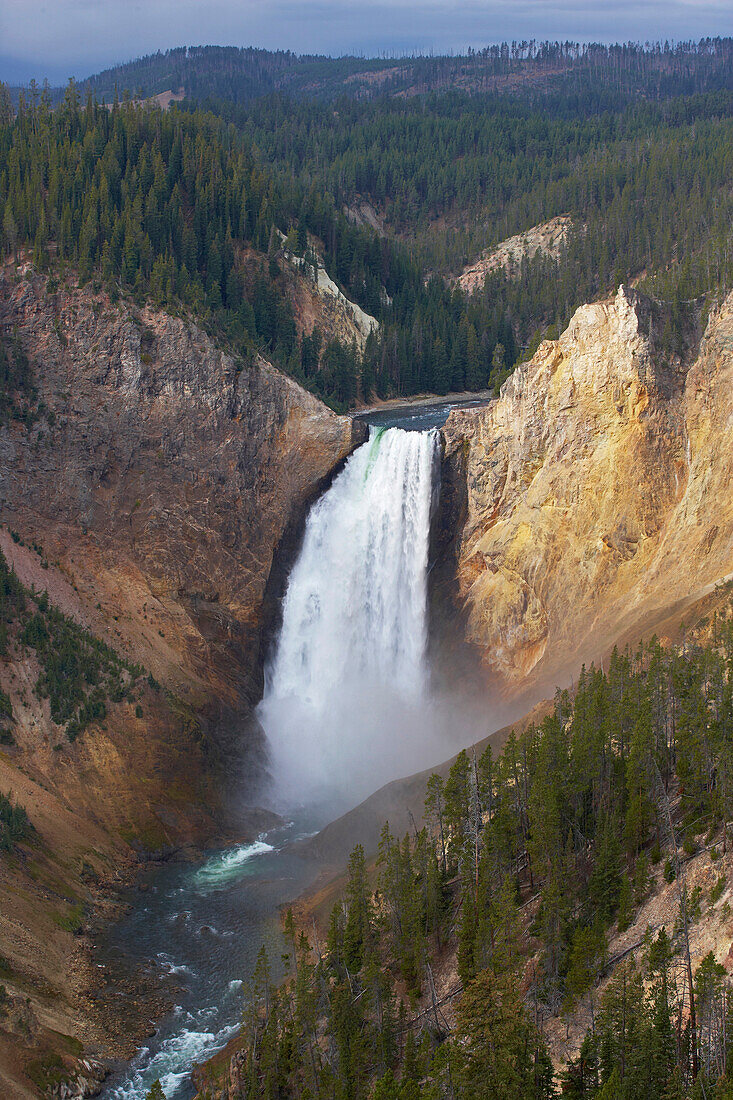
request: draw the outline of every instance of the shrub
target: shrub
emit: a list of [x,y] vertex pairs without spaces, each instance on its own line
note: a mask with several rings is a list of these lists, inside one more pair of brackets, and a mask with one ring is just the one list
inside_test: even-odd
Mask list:
[[697,844],[693,834],[689,834],[684,837],[683,844],[683,852],[688,858],[695,854],[697,850]]
[[78,903],[70,906],[68,912],[63,914],[56,912],[52,914],[54,922],[61,928],[66,931],[76,934],[82,928],[84,913],[82,903]]
[[12,704],[9,696],[4,691],[0,690],[0,718],[6,718],[13,719],[13,713]]
[[18,804],[13,804],[10,797],[0,793],[0,849],[8,852],[18,843],[26,839],[31,835],[33,828],[28,818],[25,808]]
[[709,899],[710,905],[714,905],[721,897],[725,889],[726,881],[726,876],[722,873],[717,879],[710,891]]

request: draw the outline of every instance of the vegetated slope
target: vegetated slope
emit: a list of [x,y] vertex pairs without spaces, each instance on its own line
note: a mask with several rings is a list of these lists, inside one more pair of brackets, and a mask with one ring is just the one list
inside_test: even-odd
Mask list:
[[[710,301],[733,286],[731,235],[731,90],[697,96],[678,96],[660,103],[639,101],[607,109],[563,93],[546,100],[452,92],[408,99],[383,96],[366,102],[346,98],[336,105],[275,95],[239,107],[222,101],[213,104],[284,179],[297,178],[332,195],[336,206],[362,225],[375,221],[382,241],[422,272],[423,285],[406,278],[387,310],[377,304],[370,307],[382,324],[379,337],[362,362],[362,387],[378,393],[478,389],[482,381],[495,389],[519,360],[530,357],[543,337],[557,335],[580,305],[615,291],[620,282],[634,282],[673,304],[670,320],[679,349],[684,341],[684,302],[707,294]],[[561,217],[567,228],[548,249],[528,247],[516,265],[489,264],[486,272],[480,259],[514,236],[534,238]],[[468,297],[456,283],[457,276],[479,256],[478,273]],[[370,221],[357,213],[371,210]]]
[[[72,85],[62,105],[54,112],[44,97],[14,115],[5,89],[0,86],[0,150],[9,167],[0,174],[0,203],[3,207],[2,246],[5,255],[16,255],[20,246],[31,246],[38,269],[60,268],[73,262],[84,281],[94,277],[113,295],[123,290],[162,306],[191,311],[247,359],[263,351],[282,368],[340,408],[352,404],[357,394],[408,392],[484,387],[492,367],[496,345],[502,343],[497,379],[515,354],[511,327],[503,316],[480,318],[480,311],[455,297],[438,278],[425,287],[421,272],[404,249],[382,239],[372,229],[353,225],[323,189],[289,176],[277,177],[255,157],[251,148],[217,117],[197,111],[192,114],[130,104],[109,111],[91,101],[82,109]],[[362,349],[334,338],[316,348],[293,317],[300,300],[290,292],[280,253],[283,233],[287,235],[288,249],[313,268],[313,246],[344,295],[380,323]]]
[[383,225],[409,243],[411,252],[428,270],[458,273],[482,251],[553,217],[570,215],[577,224],[558,262],[529,264],[522,270],[521,293],[511,280],[493,279],[488,301],[511,319],[518,342],[526,344],[537,326],[566,321],[574,307],[643,272],[661,271],[675,260],[694,269],[696,255],[729,233],[731,88],[711,95],[678,97],[662,103],[639,101],[609,109],[563,94],[539,103],[523,98],[450,92],[417,99],[344,100],[335,112],[330,105],[271,96],[241,108],[223,102],[215,108],[236,124],[272,165],[279,165],[300,179],[319,180],[338,202],[351,207],[366,199],[381,213]]
[[623,286],[614,300],[580,308],[559,340],[544,342],[530,361],[521,365],[502,389],[500,398],[485,409],[453,411],[446,425],[446,482],[465,489],[465,518],[455,545],[459,605],[465,619],[467,636],[478,648],[501,691],[525,693],[529,682],[546,691],[583,660],[598,659],[624,631],[648,632],[673,610],[682,619],[685,605],[733,572],[733,524],[729,491],[733,460],[729,429],[733,359],[733,299],[729,296],[711,313],[698,348],[694,310],[689,314],[689,347],[681,357],[667,341],[672,328],[667,307]]
[[199,1075],[200,1097],[257,1097],[263,1076],[284,1097],[326,1089],[358,1096],[550,1097],[561,1093],[572,1097],[727,1096],[726,1051],[730,1037],[731,859],[724,830],[731,813],[733,612],[730,585],[716,594],[714,615],[687,634],[684,645],[664,650],[655,639],[624,655],[615,650],[605,672],[583,669],[573,696],[560,691],[544,720],[508,737],[502,753],[458,754],[448,773],[428,779],[424,828],[412,827],[402,839],[384,824],[375,867],[357,845],[350,858],[345,892],[320,930],[301,912],[301,932],[289,916],[292,979],[277,991],[271,987],[264,954],[248,992],[241,1037]]
[[118,1022],[123,1000],[91,992],[103,975],[90,960],[88,940],[77,938],[136,859],[227,836],[251,835],[263,826],[246,795],[260,771],[261,732],[249,719],[260,689],[263,642],[272,611],[273,562],[287,558],[307,506],[361,436],[350,420],[338,416],[261,358],[246,363],[223,351],[194,322],[79,286],[77,274],[52,284],[26,264],[0,268],[0,546],[13,573],[0,569],[0,794],[22,804],[35,831],[0,858],[0,981],[11,1001],[0,1006],[0,1071],[12,1096],[84,1073],[82,1050],[108,1053],[141,1038],[141,1019]]
[[542,94],[561,86],[579,96],[623,99],[632,95],[653,98],[711,90],[726,86],[731,74],[731,40],[717,38],[677,44],[661,43],[644,46],[634,43],[612,45],[526,41],[492,45],[457,56],[403,57],[388,59],[299,55],[287,51],[211,46],[179,47],[133,60],[88,78],[82,85],[110,103],[126,91],[146,97],[181,88],[190,98],[218,97],[241,103],[285,87],[299,95],[331,98],[345,93],[362,98],[386,93],[408,95],[455,87],[482,93],[488,90]]

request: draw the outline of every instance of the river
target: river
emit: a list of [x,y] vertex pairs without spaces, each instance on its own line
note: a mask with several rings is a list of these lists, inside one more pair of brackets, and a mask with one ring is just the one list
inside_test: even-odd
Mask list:
[[[318,869],[289,845],[313,832],[382,783],[445,758],[454,747],[434,724],[426,662],[428,545],[431,508],[435,497],[439,428],[454,403],[387,409],[368,414],[372,436],[353,455],[308,517],[303,545],[289,580],[280,635],[266,673],[265,695],[258,713],[268,737],[275,776],[269,804],[293,819],[249,844],[211,853],[199,864],[168,862],[147,875],[146,889],[129,891],[129,913],[108,932],[101,957],[118,957],[128,966],[158,966],[162,982],[173,987],[175,1006],[132,1061],[110,1076],[101,1094],[103,1100],[141,1100],[157,1078],[168,1100],[188,1100],[193,1095],[190,1068],[219,1050],[235,1032],[243,1010],[243,983],[251,977],[261,944],[265,943],[275,977],[285,946],[280,927],[279,907],[299,894],[315,879]],[[331,815],[301,805],[331,805]]]
[[174,989],[175,1007],[129,1064],[121,1067],[109,1077],[101,1094],[103,1100],[143,1100],[152,1083],[159,1078],[168,1100],[188,1100],[194,1093],[190,1079],[191,1067],[220,1049],[236,1031],[243,1007],[243,983],[251,977],[261,945],[265,945],[276,978],[286,946],[280,928],[279,905],[293,898],[312,881],[318,869],[288,848],[289,843],[312,834],[325,819],[303,816],[269,832],[253,843],[209,853],[202,863],[170,862],[156,868],[146,878],[146,890],[134,889],[128,893],[129,911],[108,933],[101,957],[107,960],[122,958],[126,967],[157,965],[162,983]]

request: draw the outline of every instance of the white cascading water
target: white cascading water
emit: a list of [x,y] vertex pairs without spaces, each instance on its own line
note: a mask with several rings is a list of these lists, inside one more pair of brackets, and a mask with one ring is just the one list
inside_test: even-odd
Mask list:
[[428,672],[426,661],[427,633],[427,584],[430,519],[437,465],[438,432],[411,432],[395,428],[371,431],[369,441],[356,450],[308,516],[303,545],[288,581],[279,640],[266,673],[265,693],[257,713],[269,740],[271,770],[277,803],[288,805],[325,800],[354,804],[380,784],[415,766],[417,743],[425,749]]

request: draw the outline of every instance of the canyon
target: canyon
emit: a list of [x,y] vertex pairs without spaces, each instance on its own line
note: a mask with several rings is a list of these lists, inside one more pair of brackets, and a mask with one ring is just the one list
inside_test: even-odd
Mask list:
[[13,421],[1,431],[0,490],[3,550],[24,586],[48,594],[53,604],[130,661],[141,664],[161,689],[146,688],[142,706],[114,703],[106,719],[72,744],[52,720],[48,702],[33,694],[39,668],[27,651],[11,650],[0,663],[0,681],[13,706],[12,745],[0,750],[0,788],[26,807],[39,837],[35,858],[3,861],[0,877],[0,927],[3,983],[21,1015],[1,1040],[0,1080],[18,1096],[36,1094],[21,1070],[26,1060],[69,1055],[58,1035],[84,1036],[85,1045],[110,1045],[110,1027],[87,995],[95,983],[94,965],[69,917],[80,905],[104,913],[106,898],[128,877],[138,860],[220,837],[255,836],[263,821],[242,796],[260,767],[261,736],[251,711],[260,694],[267,618],[276,613],[276,557],[287,563],[308,506],[367,429],[335,414],[261,358],[246,364],[223,351],[196,324],[158,311],[117,304],[91,288],[49,287],[46,279],[23,267],[0,273],[0,323],[5,334],[15,333],[26,350],[45,415],[29,429]]
[[[12,791],[38,831],[39,853],[0,863],[1,978],[12,999],[11,1029],[0,1039],[0,1082],[22,1096],[38,1095],[23,1072],[27,1061],[58,1050],[67,1063],[79,1056],[57,1036],[72,1036],[97,1057],[110,1048],[109,1022],[89,995],[94,985],[90,929],[69,930],[57,916],[77,904],[113,915],[109,898],[142,860],[257,833],[268,819],[256,806],[263,740],[252,710],[262,694],[264,658],[308,510],[368,431],[363,423],[334,413],[259,356],[244,363],[191,320],[66,281],[55,285],[25,264],[0,271],[0,323],[27,351],[45,413],[31,428],[12,422],[0,429],[0,542],[24,586],[45,592],[64,613],[144,669],[162,689],[145,688],[142,717],[124,700],[71,744],[33,691],[38,671],[29,655],[12,649],[0,663],[0,685],[13,701],[15,745],[0,749],[0,792]],[[467,643],[487,693],[517,718],[612,647],[656,632],[671,639],[733,573],[733,525],[729,489],[733,467],[733,295],[690,324],[684,347],[670,347],[664,306],[623,285],[613,299],[581,307],[557,341],[548,341],[504,383],[499,398],[480,408],[453,410],[443,428],[441,502],[435,519],[433,609],[458,647]],[[382,820],[385,798],[373,810],[359,811],[350,839]],[[409,803],[423,799],[418,776]]]

